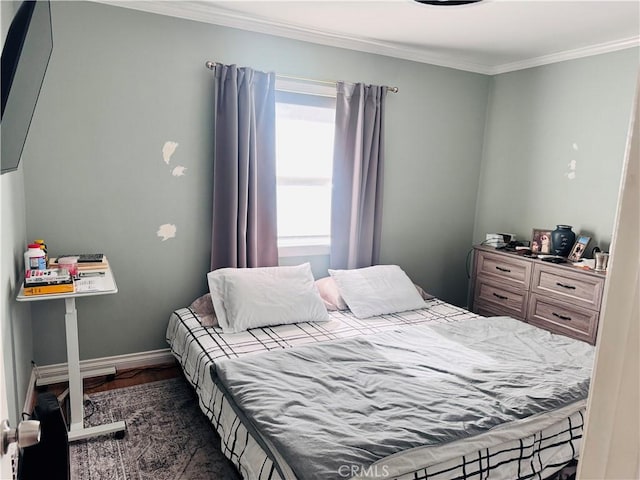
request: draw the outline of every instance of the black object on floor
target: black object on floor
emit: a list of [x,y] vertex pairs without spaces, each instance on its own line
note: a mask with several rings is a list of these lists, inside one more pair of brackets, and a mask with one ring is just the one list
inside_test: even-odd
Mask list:
[[25,448],[19,453],[18,474],[18,480],[70,480],[69,448],[67,428],[57,397],[49,391],[38,395],[36,405],[32,416],[32,420],[39,420],[41,424],[41,438],[38,444]]

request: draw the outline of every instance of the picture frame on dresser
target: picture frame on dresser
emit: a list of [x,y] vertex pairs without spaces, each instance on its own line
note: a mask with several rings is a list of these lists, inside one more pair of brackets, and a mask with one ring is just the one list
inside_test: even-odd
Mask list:
[[531,251],[534,253],[551,254],[551,229],[545,229],[535,228],[532,230]]
[[568,256],[568,260],[574,262],[579,261],[584,254],[591,239],[589,236],[579,235]]

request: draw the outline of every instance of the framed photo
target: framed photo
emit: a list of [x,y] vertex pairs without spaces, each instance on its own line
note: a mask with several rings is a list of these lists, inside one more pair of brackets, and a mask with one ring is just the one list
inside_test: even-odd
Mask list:
[[590,241],[590,237],[581,235],[577,237],[577,239],[570,252],[568,256],[568,260],[575,262],[579,261],[583,255]]
[[545,229],[533,229],[532,236],[531,246],[531,250],[533,253],[550,254],[551,252],[551,230]]

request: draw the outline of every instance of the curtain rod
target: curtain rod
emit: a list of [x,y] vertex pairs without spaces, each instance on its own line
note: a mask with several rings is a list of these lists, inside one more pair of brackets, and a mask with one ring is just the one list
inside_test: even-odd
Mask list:
[[[318,83],[323,83],[327,84],[336,85],[337,81],[326,81],[310,79],[305,78],[297,77],[282,75],[277,74],[276,76],[282,79],[293,80],[306,81]],[[206,61],[205,65],[207,69],[213,70],[218,63],[211,61]],[[398,87],[386,87],[388,92],[397,93],[399,91]]]

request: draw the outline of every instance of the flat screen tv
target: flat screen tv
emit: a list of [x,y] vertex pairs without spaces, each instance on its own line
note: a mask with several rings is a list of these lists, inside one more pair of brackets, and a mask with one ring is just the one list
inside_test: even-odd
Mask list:
[[1,173],[17,170],[46,71],[53,47],[53,40],[50,7],[48,0],[22,2],[8,30],[1,58]]

